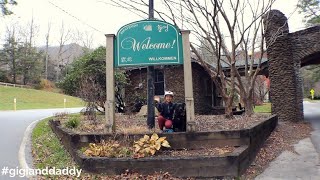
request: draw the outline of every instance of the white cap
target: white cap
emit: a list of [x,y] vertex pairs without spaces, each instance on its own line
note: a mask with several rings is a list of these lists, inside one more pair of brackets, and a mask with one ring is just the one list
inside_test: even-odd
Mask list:
[[169,95],[173,96],[173,92],[171,91],[165,91],[165,92],[164,96]]

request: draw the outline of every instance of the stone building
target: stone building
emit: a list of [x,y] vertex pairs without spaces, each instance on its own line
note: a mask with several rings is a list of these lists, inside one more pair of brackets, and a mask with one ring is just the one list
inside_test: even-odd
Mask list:
[[[192,65],[192,74],[194,98],[195,112],[197,114],[206,114],[211,113],[214,108],[222,105],[222,97],[220,97],[215,85],[211,79],[209,75],[201,65],[193,60]],[[155,88],[155,96],[163,97],[165,90],[169,90],[174,92],[174,101],[180,103],[184,102],[184,74],[182,65],[177,65],[173,66],[171,65],[169,66],[164,66],[156,67],[155,74],[155,80],[154,84]],[[142,67],[140,68],[133,68],[127,70],[128,78],[130,82],[125,89],[125,95],[126,103],[134,102],[136,98],[146,99],[147,95],[147,67]]]

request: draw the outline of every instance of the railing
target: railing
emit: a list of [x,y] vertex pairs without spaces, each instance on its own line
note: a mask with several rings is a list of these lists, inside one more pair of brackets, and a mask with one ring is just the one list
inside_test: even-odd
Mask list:
[[17,84],[8,83],[0,82],[0,85],[5,86],[17,87],[24,88],[32,88],[30,86]]

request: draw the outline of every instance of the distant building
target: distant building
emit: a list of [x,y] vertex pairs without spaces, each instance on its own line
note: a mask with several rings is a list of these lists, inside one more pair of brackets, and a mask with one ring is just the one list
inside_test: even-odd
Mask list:
[[[195,112],[197,114],[205,114],[212,113],[213,109],[222,105],[222,99],[217,90],[215,85],[211,79],[209,75],[201,65],[197,62],[192,62],[192,74],[194,98]],[[156,68],[155,73],[155,80],[154,84],[155,88],[155,96],[159,96],[163,99],[164,91],[169,90],[174,92],[174,101],[180,103],[184,102],[184,74],[182,65],[172,66],[161,66]],[[141,68],[132,68],[127,70],[128,77],[130,82],[125,91],[125,98],[127,103],[134,102],[135,98],[139,97],[146,100],[147,94],[147,70],[146,66]]]

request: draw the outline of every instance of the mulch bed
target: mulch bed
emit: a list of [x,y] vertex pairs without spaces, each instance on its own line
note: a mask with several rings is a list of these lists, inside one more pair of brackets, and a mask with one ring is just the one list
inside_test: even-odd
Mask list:
[[201,132],[202,131],[224,130],[236,130],[249,128],[256,125],[264,120],[271,115],[267,114],[255,114],[250,117],[242,115],[235,115],[233,119],[226,119],[224,115],[218,115],[214,116],[210,115],[197,115],[195,120],[196,124],[196,130]]
[[226,155],[231,153],[237,148],[233,147],[229,147],[228,146],[224,147],[205,147],[198,149],[191,150],[187,149],[181,150],[170,150],[162,151],[155,155],[158,157],[195,157],[200,155],[201,156],[217,156]]
[[[293,145],[299,141],[310,136],[312,129],[309,123],[303,122],[293,123],[295,122],[279,122],[279,124],[266,141],[262,148],[261,148],[252,164],[241,177],[241,179],[253,179],[267,168],[269,163],[278,156],[285,150],[293,151]],[[248,128],[253,126],[260,122],[271,114],[256,114],[251,117],[241,116],[237,116],[233,119],[225,119],[223,115],[219,116],[212,116],[200,115],[196,116],[196,130],[199,131],[226,130]],[[141,133],[150,132],[146,127],[146,118],[144,117],[129,116],[123,115],[117,115],[116,123],[120,132],[131,133],[131,131]],[[180,178],[173,177],[169,174],[164,172],[158,172],[152,175],[143,175],[133,172],[126,171],[128,172],[116,176],[98,175],[83,173],[81,179],[125,179],[171,179],[175,180]],[[194,156],[200,154],[217,155],[234,151],[234,147],[223,147],[221,148],[207,148],[195,150],[163,151],[156,156]],[[90,129],[86,131],[90,133]],[[158,129],[154,132],[159,132]]]
[[[203,132],[207,131],[224,130],[237,130],[251,127],[259,123],[271,115],[267,114],[254,114],[253,116],[249,117],[241,115],[235,115],[233,119],[226,119],[224,115],[196,115],[195,117],[196,127],[196,131]],[[127,115],[117,114],[115,124],[116,122],[116,131],[120,133],[130,134],[131,133],[135,134],[140,133],[152,133],[154,132],[159,133],[160,131],[157,124],[157,119],[155,125],[155,129],[149,130],[146,124],[146,118],[142,116]],[[93,122],[84,118],[81,121],[80,127],[79,127],[73,131],[80,132],[84,132],[88,133],[92,132],[97,133],[104,133],[104,116],[100,116],[97,121]]]

